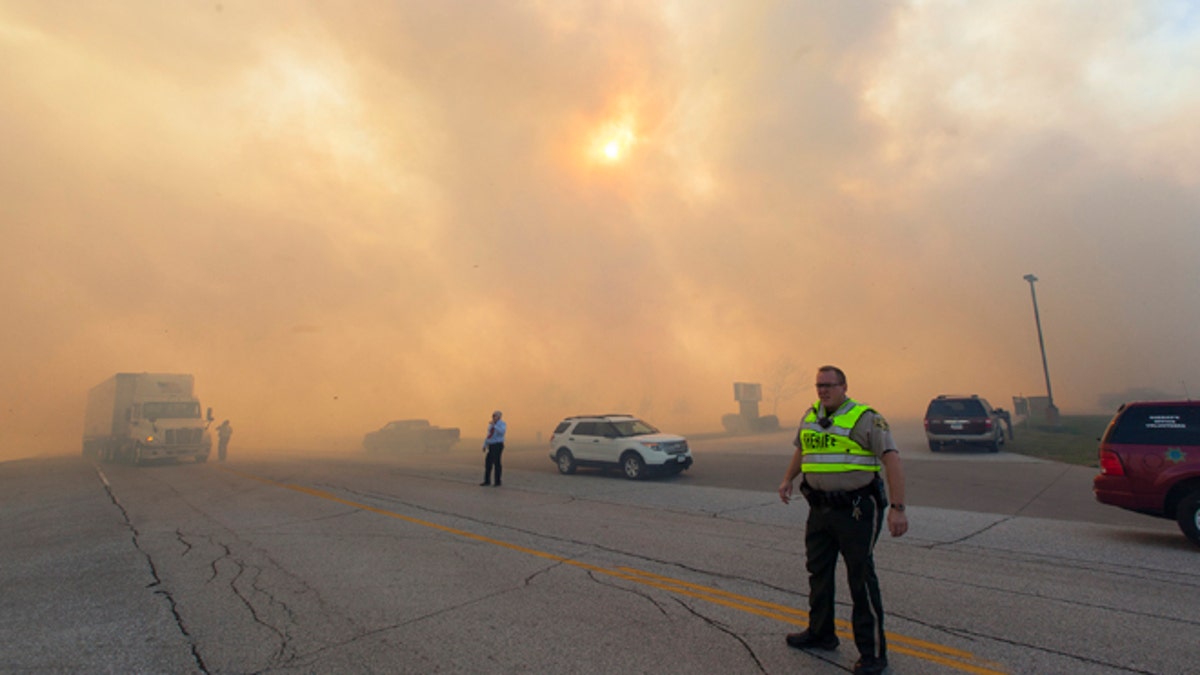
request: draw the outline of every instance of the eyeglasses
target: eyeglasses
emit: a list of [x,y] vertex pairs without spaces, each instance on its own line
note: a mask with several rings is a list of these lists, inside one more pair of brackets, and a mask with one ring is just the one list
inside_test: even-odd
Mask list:
[[823,383],[819,382],[815,385],[817,389],[827,389],[842,386],[844,385],[841,383]]

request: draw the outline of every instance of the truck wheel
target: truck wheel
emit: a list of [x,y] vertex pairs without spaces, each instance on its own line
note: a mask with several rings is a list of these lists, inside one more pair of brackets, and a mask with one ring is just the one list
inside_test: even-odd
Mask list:
[[645,474],[645,464],[640,455],[633,451],[629,451],[621,459],[621,465],[624,473],[627,478],[633,480],[637,480],[643,478]]
[[1184,535],[1195,544],[1200,546],[1200,490],[1196,490],[1187,495],[1180,503],[1177,509],[1177,521]]
[[558,469],[561,474],[568,475],[575,473],[577,466],[572,454],[567,448],[561,448],[556,455],[556,461]]

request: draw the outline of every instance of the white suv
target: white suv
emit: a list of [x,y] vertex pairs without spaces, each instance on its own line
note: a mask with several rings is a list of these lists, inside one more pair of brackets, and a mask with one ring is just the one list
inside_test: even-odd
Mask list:
[[642,420],[627,414],[607,414],[568,417],[558,424],[550,438],[550,456],[562,474],[573,474],[578,466],[620,467],[628,479],[644,478],[649,472],[678,473],[690,467],[693,461],[686,439],[681,436],[665,434]]

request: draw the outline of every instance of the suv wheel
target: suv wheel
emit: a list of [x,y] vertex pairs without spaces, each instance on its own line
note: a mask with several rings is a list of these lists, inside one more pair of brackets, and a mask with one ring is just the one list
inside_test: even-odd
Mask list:
[[565,448],[561,448],[556,455],[556,461],[558,469],[561,474],[567,475],[575,473],[576,467],[576,463],[570,451]]
[[941,443],[931,440],[929,442],[929,447],[931,452],[939,452],[941,448]]
[[999,453],[1002,442],[1000,437],[995,437],[988,447],[989,451],[993,453]]
[[1200,545],[1200,489],[1190,493],[1182,500],[1177,508],[1177,521],[1182,531],[1193,543]]
[[621,457],[621,463],[622,469],[626,477],[632,480],[637,480],[645,476],[645,464],[641,457],[636,452],[630,451]]

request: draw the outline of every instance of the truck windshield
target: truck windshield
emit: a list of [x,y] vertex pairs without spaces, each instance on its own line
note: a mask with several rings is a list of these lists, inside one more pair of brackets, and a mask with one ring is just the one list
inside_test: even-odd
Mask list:
[[200,418],[200,404],[196,401],[182,401],[178,402],[147,402],[142,405],[142,417],[149,419],[158,419],[181,418],[189,419]]

